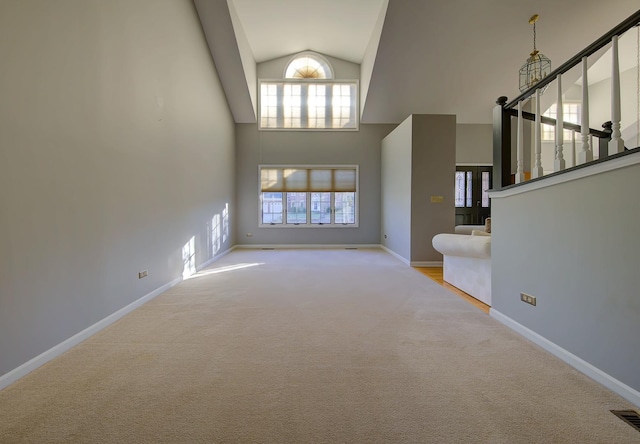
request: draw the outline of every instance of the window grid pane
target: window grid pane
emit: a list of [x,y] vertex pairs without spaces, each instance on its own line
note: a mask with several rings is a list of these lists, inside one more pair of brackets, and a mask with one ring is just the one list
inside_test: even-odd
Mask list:
[[483,171],[481,175],[482,191],[482,207],[484,208],[488,208],[490,204],[489,193],[488,195],[488,190],[490,186],[490,173],[486,171]]
[[335,224],[355,224],[355,192],[340,192],[335,194]]
[[287,199],[287,224],[307,224],[307,193],[303,192],[290,192],[286,193]]
[[270,127],[277,126],[277,114],[278,102],[277,85],[273,84],[261,84],[261,126],[266,127]]
[[279,192],[262,192],[262,224],[283,224],[283,193]]
[[308,128],[323,128],[327,125],[325,123],[326,107],[326,95],[327,85],[315,85],[313,84],[308,86]]
[[311,213],[311,223],[314,224],[322,223],[323,224],[331,224],[331,192],[324,192],[322,193],[311,193],[311,200],[312,204]]
[[300,128],[301,124],[301,119],[302,89],[301,85],[284,85],[283,100],[283,110],[284,122],[283,124],[285,128]]
[[465,207],[465,173],[461,171],[456,171],[455,176],[455,207]]
[[353,101],[351,97],[351,89],[349,85],[333,85],[332,106],[332,126],[335,128],[339,128],[346,127],[349,123],[351,119],[351,106]]
[[467,207],[471,207],[473,206],[472,199],[472,186],[473,188],[472,172],[467,170],[466,175],[466,205]]

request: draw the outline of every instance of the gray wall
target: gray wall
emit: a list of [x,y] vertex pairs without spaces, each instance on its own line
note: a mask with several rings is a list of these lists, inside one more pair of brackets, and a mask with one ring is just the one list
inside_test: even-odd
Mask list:
[[[412,115],[403,122],[382,141],[382,244],[408,261],[413,262],[442,261],[442,255],[432,248],[431,240],[436,234],[444,232],[453,232],[455,223],[454,190],[454,182],[456,143],[456,116],[436,115]],[[442,197],[442,203],[432,203],[431,196]]]
[[[231,220],[236,217],[233,196],[234,176],[234,126],[192,0],[111,0],[103,2],[61,1],[0,2],[0,52],[2,56],[2,77],[0,83],[0,342],[0,376],[183,274],[181,248],[194,235],[197,264],[206,261],[212,255],[211,222],[229,204]],[[218,251],[226,249],[235,242],[231,230]],[[147,269],[150,276],[139,281],[138,270]]]
[[489,165],[493,165],[493,128],[492,124],[456,124],[456,164]]
[[[455,224],[454,181],[456,150],[456,117],[452,115],[413,115],[411,186],[411,261],[442,261],[442,255],[433,248],[431,240],[437,233],[453,233]],[[443,197],[442,203],[431,203],[431,196]]]
[[382,221],[380,241],[382,245],[409,261],[411,257],[411,177],[413,117],[411,115],[382,141],[381,192],[381,217]]
[[[636,390],[640,390],[640,355],[637,350],[640,333],[640,308],[638,262],[640,208],[637,204],[637,193],[640,188],[640,164],[613,171],[509,197],[492,199],[492,307],[507,316]],[[519,301],[521,291],[537,297],[536,308]]]
[[[237,222],[238,244],[250,245],[329,244],[379,244],[380,232],[380,153],[381,141],[396,125],[361,125],[359,131],[326,132],[322,131],[258,131],[256,124],[237,124],[236,128],[237,146],[236,150],[237,168],[236,194],[238,205]],[[259,199],[258,168],[260,164],[325,165],[359,165],[359,227],[325,227],[321,228],[293,227],[259,227]]]
[[[299,244],[314,245],[323,244],[340,245],[379,244],[380,230],[380,160],[381,140],[397,125],[360,125],[359,131],[259,131],[256,124],[237,124],[236,129],[236,152],[237,170],[236,193],[238,203],[237,228],[239,245],[290,245]],[[260,164],[323,165],[335,165],[346,164],[359,166],[359,227],[259,227],[259,201],[258,168]],[[258,64],[257,70],[259,79],[282,79],[287,65],[294,54]],[[360,72],[359,65],[329,56],[325,56],[332,66],[335,79],[358,79]]]

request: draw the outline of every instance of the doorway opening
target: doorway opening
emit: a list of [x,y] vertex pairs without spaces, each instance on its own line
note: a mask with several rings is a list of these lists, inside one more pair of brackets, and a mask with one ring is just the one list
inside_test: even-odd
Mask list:
[[492,185],[492,166],[457,166],[455,176],[455,208],[456,206],[455,221],[455,225],[482,225],[491,214],[490,202],[488,191]]

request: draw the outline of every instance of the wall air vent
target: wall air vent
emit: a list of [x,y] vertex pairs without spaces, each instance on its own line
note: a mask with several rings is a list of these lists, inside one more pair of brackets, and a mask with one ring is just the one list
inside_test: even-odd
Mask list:
[[631,410],[611,410],[612,413],[617,416],[635,429],[640,432],[640,415],[637,411]]

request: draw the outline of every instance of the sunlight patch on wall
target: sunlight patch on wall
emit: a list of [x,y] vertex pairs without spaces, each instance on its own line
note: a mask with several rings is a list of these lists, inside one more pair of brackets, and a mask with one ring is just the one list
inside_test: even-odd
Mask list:
[[222,239],[222,243],[226,242],[229,236],[229,205],[227,202],[222,212],[222,233],[223,231]]
[[193,275],[196,271],[195,256],[195,236],[192,236],[188,242],[184,245],[182,249],[183,271],[182,275],[184,280]]
[[213,258],[221,248],[221,217],[219,213],[213,216],[211,223],[210,238],[211,252]]

